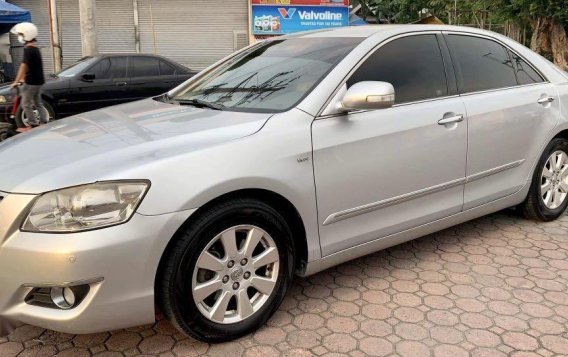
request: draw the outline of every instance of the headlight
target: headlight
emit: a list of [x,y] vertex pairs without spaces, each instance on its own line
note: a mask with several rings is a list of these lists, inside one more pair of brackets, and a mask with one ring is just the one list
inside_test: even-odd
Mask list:
[[10,103],[13,102],[13,95],[0,95],[0,104]]
[[116,225],[127,222],[132,216],[149,188],[149,181],[114,181],[112,182],[102,182],[63,189],[46,193],[38,197],[35,201],[22,227],[22,231],[60,233],[75,232],[88,230]]

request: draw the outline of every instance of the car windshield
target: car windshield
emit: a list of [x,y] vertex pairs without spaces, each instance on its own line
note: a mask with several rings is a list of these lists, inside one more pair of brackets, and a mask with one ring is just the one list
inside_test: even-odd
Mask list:
[[292,108],[309,93],[334,66],[338,63],[356,46],[361,42],[362,38],[293,38],[281,40],[269,40],[251,48],[236,56],[231,58],[197,81],[190,83],[187,88],[181,90],[172,100],[182,103],[199,104],[209,103],[214,105],[216,109],[251,112],[280,112]]
[[96,60],[95,58],[87,57],[82,59],[68,67],[56,74],[57,75],[55,76],[68,78],[73,77],[80,73],[94,63]]

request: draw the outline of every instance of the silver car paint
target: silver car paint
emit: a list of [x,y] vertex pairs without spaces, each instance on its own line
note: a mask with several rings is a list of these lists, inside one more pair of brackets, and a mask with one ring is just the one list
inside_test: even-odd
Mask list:
[[[464,122],[439,125],[438,121],[444,117],[458,114],[465,115],[465,107],[459,96],[411,104],[399,105],[389,109],[360,112],[316,120],[312,128],[314,159],[314,171],[316,181],[322,251],[324,256],[381,237],[460,212],[462,208],[467,146],[467,127]],[[354,209],[367,213],[341,220],[330,216],[347,209]],[[431,192],[418,192],[429,188]],[[372,203],[376,207],[366,207]]]
[[[557,133],[568,128],[568,79],[542,58],[507,38],[480,30],[447,26],[374,26],[315,32],[293,36],[367,36],[295,109],[274,115],[226,112],[175,106],[148,100],[85,114],[54,123],[0,144],[0,191],[9,192],[0,205],[0,315],[61,331],[81,333],[101,331],[151,322],[153,318],[153,287],[158,262],[168,242],[180,226],[195,210],[216,197],[236,190],[261,189],[275,192],[291,202],[302,218],[307,235],[308,261],[301,275],[309,275],[336,264],[521,202],[526,196],[530,177],[543,146]],[[368,153],[361,144],[349,147],[347,154],[319,135],[319,129],[329,130],[339,140],[363,141],[356,134],[370,135],[359,130],[349,133],[349,123],[340,124],[334,110],[343,81],[357,63],[386,39],[421,31],[455,31],[492,36],[529,60],[551,81],[545,85],[546,93],[556,93],[558,99],[539,131],[539,141],[525,148],[526,157],[506,156],[494,165],[509,160],[526,160],[516,168],[525,170],[509,181],[517,192],[502,192],[503,198],[491,197],[492,192],[478,192],[480,202],[492,201],[460,212],[462,202],[455,202],[460,185],[424,195],[408,196],[445,182],[467,179],[465,161],[456,157],[463,155],[463,147],[458,145],[457,153],[445,153],[453,162],[439,162],[449,166],[424,173],[415,171],[425,183],[406,179],[390,184],[388,192],[376,192],[372,183],[364,182],[370,187],[359,187],[354,200],[345,199],[341,190],[330,191],[329,177],[314,178],[314,168],[329,170],[326,175],[344,175],[345,180],[350,179],[342,165],[347,165],[357,175],[355,162],[336,160],[337,167],[322,167],[317,161],[313,167],[311,130],[313,124],[315,159],[327,150],[349,157]],[[152,186],[134,218],[128,223],[102,230],[64,235],[21,233],[18,227],[29,203],[37,194],[54,189],[102,180],[150,178]],[[93,286],[93,291],[79,308],[66,311],[48,310],[27,305],[20,300],[26,291],[22,284],[59,283],[100,277],[105,280]],[[380,209],[325,225],[324,221],[333,214],[374,202],[384,203],[389,198],[404,198]],[[327,188],[330,195],[340,195],[318,217],[316,190],[320,185]],[[432,124],[431,135],[449,134],[457,143],[469,118],[451,128]],[[447,112],[433,101],[416,105],[430,108],[432,121]],[[450,111],[457,113],[467,99],[457,97],[441,100],[452,104]],[[405,137],[381,126],[366,119],[370,128],[380,127],[387,138]],[[417,120],[407,123],[410,132],[425,124]],[[351,236],[345,228],[333,232],[333,225],[352,226]],[[439,209],[431,209],[435,197],[445,204]],[[392,217],[391,222],[378,223],[386,212]],[[396,221],[396,212],[409,218],[409,222]],[[362,117],[374,117],[373,111],[355,114]],[[463,175],[455,176],[461,164]],[[550,121],[557,114],[555,127]],[[404,112],[403,107],[390,110]],[[365,201],[364,190],[370,194]],[[524,122],[523,128],[533,128]],[[438,154],[442,147],[435,145]]]

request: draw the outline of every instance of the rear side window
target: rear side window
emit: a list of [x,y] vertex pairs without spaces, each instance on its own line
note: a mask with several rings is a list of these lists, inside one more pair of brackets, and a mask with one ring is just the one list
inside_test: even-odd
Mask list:
[[514,62],[517,75],[518,84],[523,85],[544,82],[544,80],[537,71],[536,71],[525,61],[521,57],[514,53],[511,53]]
[[150,57],[140,57],[136,56],[131,58],[130,72],[130,77],[138,77],[159,76],[160,74],[159,62],[158,59]]
[[365,81],[382,81],[391,83],[395,89],[395,103],[402,103],[428,99],[445,96],[448,94],[444,64],[438,42],[435,35],[414,35],[394,40],[381,47],[374,53],[361,65],[347,82],[348,87],[358,82]]
[[162,60],[160,60],[159,63],[160,75],[174,75],[176,71],[175,67],[174,67],[168,63]]
[[456,67],[458,86],[461,93],[465,93],[479,91],[495,89],[513,86],[517,85],[515,71],[507,50],[501,45],[494,41],[482,38],[460,35],[447,35],[448,41]]

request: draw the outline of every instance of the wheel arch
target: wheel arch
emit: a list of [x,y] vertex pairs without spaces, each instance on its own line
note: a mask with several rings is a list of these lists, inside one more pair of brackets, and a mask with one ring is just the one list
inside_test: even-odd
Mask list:
[[568,128],[562,130],[556,134],[553,138],[563,138],[567,140],[568,140]]
[[221,203],[234,199],[243,198],[256,199],[269,205],[278,210],[284,217],[290,226],[293,235],[294,251],[294,255],[296,271],[304,269],[308,259],[307,233],[304,222],[296,207],[285,197],[273,191],[262,189],[240,189],[223,194],[210,200],[195,211],[176,231],[169,241],[161,255],[155,277],[154,288],[158,287],[158,280],[162,273],[166,257],[172,246],[174,246],[177,238],[189,225],[200,217],[202,213]]

